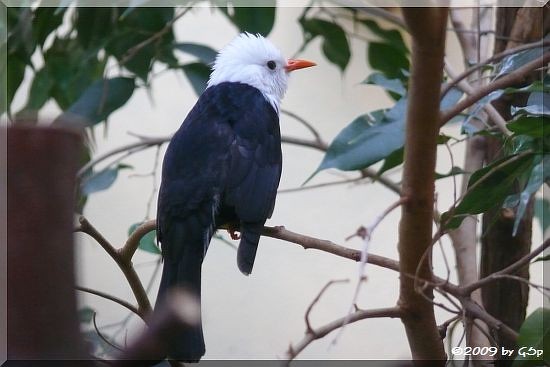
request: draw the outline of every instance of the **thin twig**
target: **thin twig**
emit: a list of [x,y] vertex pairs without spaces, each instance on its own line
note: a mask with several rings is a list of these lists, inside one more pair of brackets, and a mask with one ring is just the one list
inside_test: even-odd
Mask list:
[[340,283],[349,282],[349,279],[341,279],[337,280],[331,280],[325,284],[325,286],[321,289],[317,295],[310,304],[307,309],[304,317],[306,326],[306,334],[309,333],[313,333],[314,335],[314,331],[310,323],[309,316],[313,308],[317,303],[320,299],[326,290],[332,285],[336,283]]
[[293,112],[290,111],[285,109],[281,109],[281,113],[282,113],[290,117],[303,124],[312,134],[317,142],[326,145],[320,135],[318,131],[314,128],[312,124],[307,121]]
[[544,250],[550,246],[550,239],[547,239],[542,245],[537,248],[527,255],[505,268],[497,272],[491,274],[483,278],[476,282],[462,287],[463,294],[468,295],[476,289],[480,288],[498,279],[500,275],[511,274],[522,268],[524,266],[528,265],[531,260],[541,254]]
[[141,318],[144,319],[144,315],[142,314],[140,310],[131,304],[121,299],[103,292],[95,290],[90,288],[79,286],[75,286],[75,289],[84,292],[92,294],[97,296],[111,301],[118,304],[123,307],[127,309]]
[[[286,353],[285,359],[290,360],[294,359],[300,353],[310,344],[314,341],[322,338],[331,332],[341,327],[345,318],[342,317],[314,330],[313,333],[307,333],[301,341],[293,345],[290,345]],[[392,307],[388,308],[384,308],[368,310],[359,310],[353,313],[348,322],[351,323],[361,320],[372,318],[384,318],[388,317],[393,318],[398,318],[402,317],[402,310],[398,307]]]
[[119,351],[123,351],[123,349],[110,341],[101,333],[98,327],[96,320],[96,312],[94,312],[92,317],[94,328],[98,336],[107,344],[113,348],[118,350]]

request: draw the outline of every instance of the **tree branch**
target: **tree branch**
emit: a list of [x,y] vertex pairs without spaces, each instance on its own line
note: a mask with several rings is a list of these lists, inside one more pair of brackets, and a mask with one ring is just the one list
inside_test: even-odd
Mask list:
[[[306,334],[302,340],[296,344],[290,345],[285,357],[289,360],[293,359],[300,353],[310,344],[314,341],[322,338],[331,332],[341,327],[344,320],[344,316],[331,322],[323,326],[313,330],[313,332],[306,332]],[[384,308],[368,310],[359,310],[353,313],[349,319],[349,323],[353,323],[357,321],[372,318],[381,318],[385,317],[396,318],[402,317],[402,313],[400,307],[392,307],[388,308]]]
[[142,319],[146,316],[137,308],[131,304],[121,299],[103,292],[92,289],[87,287],[75,286],[75,289],[84,292],[92,294],[97,296],[111,301],[118,304],[123,307],[127,309],[133,313],[137,315]]
[[550,52],[546,52],[541,57],[526,64],[512,72],[496,80],[489,84],[479,88],[473,93],[463,100],[459,102],[451,108],[445,111],[443,111],[440,117],[440,126],[444,125],[444,124],[467,108],[491,93],[491,92],[518,84],[524,82],[531,72],[545,66],[550,60]]
[[491,274],[483,278],[476,282],[463,287],[462,288],[463,295],[469,295],[473,291],[486,285],[487,284],[496,280],[502,275],[509,274],[513,273],[518,270],[524,266],[528,265],[530,261],[540,254],[546,249],[550,246],[550,239],[546,239],[543,244],[533,251],[507,267],[501,270]]
[[402,320],[405,328],[413,360],[437,360],[442,362],[435,364],[440,366],[447,357],[436,324],[433,305],[427,299],[433,299],[433,290],[427,286],[420,295],[415,288],[415,281],[404,274],[416,274],[417,267],[421,279],[433,279],[433,274],[428,262],[421,262],[423,254],[431,248],[432,240],[432,222],[434,214],[435,172],[437,149],[437,137],[440,129],[439,120],[440,85],[443,73],[446,28],[448,8],[403,8],[404,17],[412,36],[412,57],[404,152],[406,158],[403,170],[402,195],[408,199],[403,203],[401,219],[399,226],[400,290],[398,303],[403,312]]

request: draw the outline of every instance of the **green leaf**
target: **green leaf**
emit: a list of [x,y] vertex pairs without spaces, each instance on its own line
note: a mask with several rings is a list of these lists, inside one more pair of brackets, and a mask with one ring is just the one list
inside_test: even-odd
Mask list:
[[54,82],[44,67],[35,73],[29,93],[28,98],[26,105],[24,109],[30,111],[36,111],[40,109],[46,102],[51,96],[51,90],[54,84]]
[[[143,251],[158,255],[162,253],[156,244],[156,230],[152,230],[143,236],[140,241],[138,248]],[[142,223],[139,222],[131,225],[128,231],[128,235],[131,235]]]
[[194,56],[198,58],[202,63],[207,64],[213,64],[217,56],[217,52],[213,49],[205,45],[193,43],[177,43],[173,45],[174,48],[186,53]]
[[520,223],[525,214],[526,209],[531,198],[539,189],[550,176],[550,155],[545,155],[543,156],[537,155],[534,162],[535,164],[531,171],[529,180],[517,199],[517,206],[515,218],[512,235],[515,236],[517,232]]
[[[550,308],[541,308],[537,309],[526,318],[520,329],[517,341],[518,346],[517,350],[518,354],[512,365],[513,367],[541,365],[540,361],[544,360],[546,366],[550,361]],[[537,350],[544,352],[542,356],[528,355]],[[528,354],[524,356],[519,355],[520,350]],[[533,361],[539,361],[538,363]]]
[[189,63],[181,67],[186,76],[190,82],[196,94],[199,95],[206,89],[207,84],[211,71],[210,67],[202,63]]
[[55,30],[61,25],[65,11],[64,8],[59,11],[56,11],[56,8],[50,7],[45,7],[39,6],[34,10],[33,29],[32,29],[34,37],[39,46],[42,47],[47,37]]
[[86,306],[78,310],[78,318],[80,322],[81,323],[83,323],[87,324],[91,322],[92,322],[94,314],[95,314],[95,310],[91,308]]
[[119,164],[114,167],[108,167],[98,172],[92,173],[87,176],[81,183],[81,191],[83,195],[88,195],[95,192],[102,191],[107,189],[115,182],[117,177],[120,170],[130,168],[130,166]]
[[390,79],[399,78],[403,78],[403,74],[402,70],[409,70],[409,61],[405,53],[401,50],[388,43],[372,42],[368,44],[368,61],[371,67],[380,71]]
[[347,171],[365,168],[377,162],[403,146],[404,142],[406,99],[404,98],[396,103],[394,107],[386,112],[383,116],[376,120],[371,116],[367,115],[360,116],[353,121],[337,135],[330,145],[322,162],[312,176],[322,170],[330,168],[336,168]]
[[26,64],[17,58],[13,57],[9,59],[7,66],[7,105],[9,111],[10,109],[11,103],[15,94],[21,83],[24,77],[25,72]]
[[400,165],[402,162],[403,164],[404,156],[404,148],[399,148],[388,155],[385,159],[383,164],[377,173],[377,176],[380,176],[385,172]]
[[548,200],[541,198],[536,198],[534,205],[534,216],[538,221],[541,227],[541,232],[544,234],[550,225],[550,203]]
[[98,45],[106,41],[113,33],[118,15],[119,11],[117,8],[101,7],[78,7],[75,9],[76,15],[74,25],[77,32],[77,38],[85,49],[89,48],[93,45]]
[[362,83],[364,84],[368,84],[380,86],[388,91],[396,94],[400,96],[404,96],[407,92],[401,80],[396,78],[392,79],[387,78],[383,73],[375,72],[367,77]]
[[117,77],[116,78],[99,80],[90,85],[72,106],[70,106],[66,112],[58,118],[62,120],[69,119],[73,116],[83,119],[91,126],[104,120],[114,111],[121,107],[129,100],[133,93],[135,87],[134,78]]
[[240,32],[247,32],[253,34],[260,34],[265,37],[270,33],[274,25],[276,10],[276,0],[266,0],[262,2],[262,6],[254,7],[246,7],[234,6],[232,9],[234,13],[230,14],[226,6],[220,8],[233,24],[238,28]]
[[351,54],[349,43],[345,32],[339,25],[322,19],[314,18],[307,19],[303,18],[300,20],[304,33],[306,44],[319,35],[323,38],[322,47],[323,52],[329,61],[339,67],[342,72],[345,70],[350,60]]
[[550,134],[550,119],[546,117],[542,116],[520,115],[519,116],[507,124],[508,129],[518,135],[527,135],[536,138],[540,138],[544,136],[546,130],[546,134]]
[[384,41],[389,44],[393,47],[407,54],[410,53],[403,39],[401,34],[398,30],[394,29],[385,29],[380,27],[375,21],[368,19],[364,20],[361,20],[361,23],[365,25],[369,30],[379,37]]
[[532,92],[538,92],[549,93],[550,91],[550,87],[547,80],[544,81],[538,80],[524,87],[519,88],[511,87],[505,88],[504,91],[505,94],[521,93]]
[[531,171],[533,164],[534,154],[530,153],[524,153],[516,155],[509,156],[496,161],[472,174],[469,180],[467,193],[462,199],[453,212],[447,212],[443,214],[442,221],[447,229],[453,229],[458,227],[465,216],[473,214],[479,214],[488,210],[494,207],[500,207],[504,201],[509,195],[517,179],[522,177]]
[[550,255],[547,255],[543,256],[536,258],[533,262],[543,261],[547,261],[550,260]]

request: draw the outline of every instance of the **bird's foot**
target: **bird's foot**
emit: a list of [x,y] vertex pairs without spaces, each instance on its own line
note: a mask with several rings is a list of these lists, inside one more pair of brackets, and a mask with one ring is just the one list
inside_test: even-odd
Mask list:
[[238,232],[237,234],[238,230],[235,228],[231,228],[227,229],[227,231],[229,234],[232,240],[238,240],[242,237],[241,236]]

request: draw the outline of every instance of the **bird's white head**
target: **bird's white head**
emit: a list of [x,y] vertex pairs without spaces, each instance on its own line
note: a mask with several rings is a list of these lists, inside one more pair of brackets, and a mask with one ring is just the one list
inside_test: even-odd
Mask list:
[[315,63],[304,60],[286,60],[278,49],[269,41],[260,35],[254,35],[247,33],[242,33],[220,51],[217,57],[208,83],[209,87],[225,82],[238,82],[250,85],[258,89],[278,113],[280,103],[287,89],[288,73],[294,70],[316,65]]

